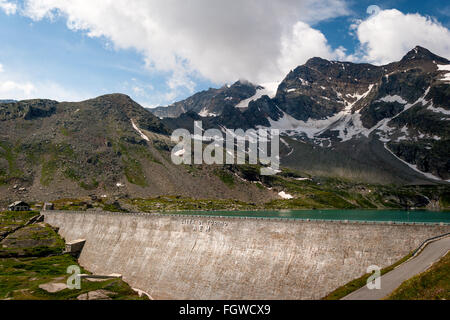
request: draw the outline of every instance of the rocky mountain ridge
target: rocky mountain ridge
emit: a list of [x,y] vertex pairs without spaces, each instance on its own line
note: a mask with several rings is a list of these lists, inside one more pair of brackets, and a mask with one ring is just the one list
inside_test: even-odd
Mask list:
[[224,108],[232,106],[233,107],[253,96],[260,90],[264,88],[257,86],[247,81],[240,80],[230,86],[226,85],[218,89],[209,88],[208,90],[197,93],[190,97],[167,107],[159,107],[149,110],[155,115],[160,118],[176,118],[183,114],[191,111],[196,113],[203,117],[215,117],[221,114]]
[[[345,151],[350,148],[364,149],[364,145],[372,144],[378,153],[390,163],[399,161],[409,168],[403,168],[420,177],[437,181],[446,181],[450,179],[449,140],[450,134],[448,122],[450,118],[450,61],[438,56],[426,49],[418,46],[406,54],[402,60],[381,66],[324,60],[320,58],[312,58],[306,64],[291,71],[279,85],[275,97],[263,96],[255,101],[249,102],[247,109],[229,105],[224,108],[221,114],[211,118],[204,118],[198,113],[188,112],[175,119],[163,119],[164,124],[172,128],[182,127],[191,128],[193,120],[203,120],[205,127],[249,129],[262,127],[280,129],[286,140],[305,143],[315,148]],[[313,166],[301,160],[301,155],[286,142],[290,158],[285,163],[294,164],[297,159],[297,167],[310,168]],[[367,159],[354,159],[360,163]],[[371,157],[373,150],[365,156]],[[396,177],[394,171],[390,177]],[[315,152],[318,158],[320,152]],[[314,155],[310,160],[314,162]]]

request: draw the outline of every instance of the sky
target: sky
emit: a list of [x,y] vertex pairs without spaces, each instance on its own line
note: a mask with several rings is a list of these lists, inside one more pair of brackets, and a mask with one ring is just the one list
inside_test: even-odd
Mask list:
[[373,63],[379,65],[398,60],[416,45],[424,46],[437,54],[450,59],[450,3],[436,0],[423,1],[309,0],[92,0],[0,0],[0,99],[17,99],[46,98],[61,101],[79,101],[110,93],[125,93],[145,107],[168,105],[209,87],[219,87],[243,79],[259,84],[282,81],[288,72],[316,55],[331,60]]

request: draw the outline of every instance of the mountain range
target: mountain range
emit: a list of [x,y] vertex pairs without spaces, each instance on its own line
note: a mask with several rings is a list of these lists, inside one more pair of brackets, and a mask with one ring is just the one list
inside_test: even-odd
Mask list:
[[[406,54],[402,60],[382,66],[333,61],[317,58],[313,58],[290,72],[278,86],[275,95],[264,95],[260,93],[270,91],[263,87],[246,83],[244,89],[241,81],[229,87],[201,92],[192,97],[165,108],[169,114],[164,115],[161,108],[152,111],[170,129],[182,127],[193,130],[193,121],[202,120],[205,128],[235,129],[264,128],[280,129],[284,137],[282,141],[285,146],[281,164],[315,174],[335,175],[352,179],[384,183],[424,183],[428,181],[448,182],[450,178],[449,145],[450,129],[448,122],[450,118],[450,61],[418,46]],[[248,97],[255,91],[253,97]]]
[[[390,197],[394,189],[380,191],[380,196],[368,197],[369,184],[423,185],[445,186],[450,178],[449,148],[450,88],[450,61],[417,46],[400,61],[383,66],[332,61],[315,58],[291,71],[281,83],[256,85],[243,80],[217,89],[209,89],[170,106],[149,111],[124,94],[111,94],[80,102],[60,102],[42,99],[0,102],[0,202],[16,199],[48,200],[94,196],[109,198],[145,198],[169,195],[202,199],[231,199],[253,203],[280,199],[279,191],[303,192],[302,207],[327,207],[331,198],[344,207],[361,204],[354,197],[363,193],[369,207],[377,206],[383,197]],[[281,164],[284,169],[280,177],[268,178],[258,177],[253,167],[173,165],[170,156],[173,145],[169,137],[174,128],[192,129],[195,120],[202,120],[204,129],[217,128],[224,132],[228,129],[272,128],[281,130]],[[414,197],[408,204],[429,203],[432,192],[426,196]],[[405,203],[400,198],[412,194],[406,191],[395,201]],[[327,190],[319,189],[326,184],[323,178],[339,179],[326,182]]]

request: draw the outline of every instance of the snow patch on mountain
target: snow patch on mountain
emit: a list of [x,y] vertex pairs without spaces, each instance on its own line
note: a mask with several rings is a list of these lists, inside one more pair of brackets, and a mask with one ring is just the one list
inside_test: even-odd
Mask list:
[[265,95],[269,96],[270,99],[274,98],[277,92],[279,84],[279,82],[269,82],[271,83],[267,83],[261,84],[261,89],[258,89],[255,95],[247,99],[243,100],[238,104],[237,103],[236,108],[245,109],[246,107],[247,109],[250,102],[255,101],[259,99]]
[[352,114],[352,109],[356,103],[367,97],[375,85],[371,84],[366,92],[362,94],[347,95],[356,100],[352,102],[346,102],[346,106],[344,110],[332,116],[325,119],[309,119],[305,122],[294,118],[283,111],[283,117],[276,121],[269,119],[271,129],[278,129],[288,135],[294,135],[300,133],[305,134],[310,139],[314,139],[322,133],[328,130],[339,131],[339,138],[343,141],[351,140],[355,136],[367,130],[363,125],[360,119],[361,117],[358,111]]
[[377,101],[377,102],[381,101],[382,102],[386,102],[390,103],[395,102],[402,104],[407,104],[407,101],[405,100],[401,97],[397,95],[392,96],[390,95],[388,96],[386,96]]
[[285,139],[281,138],[280,137],[280,141],[288,148],[291,149],[289,153],[286,156],[286,157],[291,155],[294,151],[295,150],[292,146],[287,143]]
[[283,191],[279,193],[279,196],[283,199],[287,199],[287,200],[295,198],[292,195],[288,194]]
[[308,86],[310,84],[309,81],[305,80],[301,78],[298,79],[301,81],[302,86]]
[[214,117],[218,116],[217,114],[210,112],[206,108],[202,109],[199,113],[199,116],[204,117]]
[[133,127],[139,134],[144,140],[149,141],[151,140],[137,127],[137,126],[134,122],[132,118],[131,121]]
[[275,129],[279,129],[281,133],[290,136],[305,135],[307,138],[315,140],[322,146],[331,147],[332,143],[324,144],[324,139],[330,142],[329,138],[320,138],[321,134],[327,131],[337,131],[339,139],[343,142],[348,141],[358,136],[362,135],[368,137],[372,132],[377,131],[381,141],[386,142],[391,141],[391,136],[395,128],[390,127],[388,123],[403,113],[419,103],[426,105],[431,102],[424,99],[428,95],[430,88],[426,90],[423,96],[413,103],[407,103],[402,97],[396,96],[387,96],[383,99],[390,102],[395,101],[405,105],[402,111],[392,117],[383,119],[371,128],[364,127],[361,118],[360,109],[356,111],[351,110],[357,103],[368,96],[374,87],[374,85],[370,85],[367,91],[362,94],[357,94],[347,95],[347,97],[356,98],[353,102],[346,102],[346,106],[344,110],[332,116],[325,119],[309,119],[306,121],[298,120],[283,111],[283,115],[280,119],[276,120],[269,118],[270,128]]
[[450,115],[450,110],[447,110],[443,108],[439,107],[437,108],[433,106],[433,103],[431,103],[429,107],[426,109],[432,111],[432,112],[439,113],[447,115]]
[[365,98],[369,95],[372,90],[374,86],[374,84],[370,84],[368,89],[365,93],[361,94],[356,93],[351,95],[346,95],[354,99],[356,99],[354,102],[350,103],[346,101],[346,107],[344,111],[344,112],[348,113],[347,114],[351,112],[353,107],[361,100]]
[[431,88],[429,87],[425,92],[423,96],[419,98],[416,102],[405,105],[403,110],[396,115],[390,118],[386,118],[382,120],[376,125],[370,129],[366,129],[363,134],[368,137],[373,131],[377,130],[381,141],[385,142],[392,141],[390,137],[395,129],[389,126],[388,123],[392,120],[396,118],[408,110],[412,107],[420,103],[425,106],[430,102],[425,100],[425,98],[428,94]]

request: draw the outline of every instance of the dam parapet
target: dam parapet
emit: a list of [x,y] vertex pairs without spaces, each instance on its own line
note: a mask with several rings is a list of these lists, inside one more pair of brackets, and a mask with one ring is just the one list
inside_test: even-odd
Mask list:
[[92,211],[44,211],[40,213],[43,215],[53,213],[74,214],[72,215],[78,214],[85,215],[87,214],[113,216],[124,216],[145,217],[149,218],[154,217],[183,217],[188,219],[191,218],[208,218],[212,219],[217,218],[226,219],[249,220],[274,221],[297,222],[315,222],[324,223],[322,222],[345,224],[367,224],[371,225],[375,224],[388,225],[433,225],[446,226],[450,224],[445,222],[430,222],[398,221],[377,221],[363,220],[323,219],[307,218],[285,217],[279,217],[237,216],[229,215],[223,216],[219,215],[197,214],[191,214],[172,212],[159,213],[127,212]]
[[324,296],[336,288],[366,273],[369,266],[376,265],[382,268],[391,265],[418,247],[424,240],[449,232],[450,225],[413,223],[313,220],[279,218],[233,217],[180,214],[80,212],[43,211],[46,222],[58,228],[61,235],[68,241],[85,238],[86,242],[79,258],[80,264],[96,274],[121,274],[126,282],[147,292],[155,299],[316,299]]

